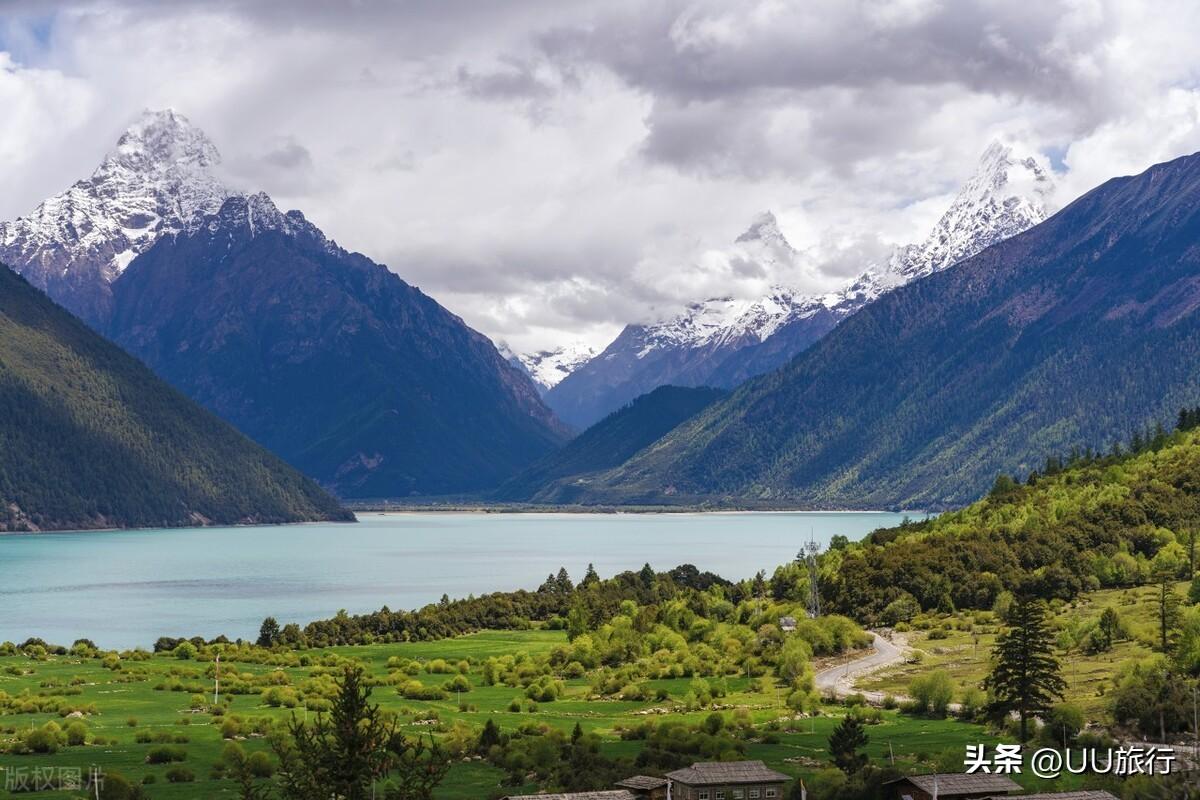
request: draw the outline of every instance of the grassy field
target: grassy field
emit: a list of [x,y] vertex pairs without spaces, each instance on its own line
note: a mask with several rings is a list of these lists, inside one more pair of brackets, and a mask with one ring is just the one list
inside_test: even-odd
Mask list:
[[[101,736],[106,743],[63,748],[53,755],[0,755],[0,789],[8,774],[48,767],[115,770],[138,782],[152,774],[155,782],[145,787],[150,798],[208,798],[235,795],[229,782],[210,780],[210,772],[223,747],[221,720],[191,709],[193,691],[201,683],[212,692],[203,670],[211,665],[162,655],[135,664],[123,674],[105,668],[101,662],[64,656],[35,661],[21,656],[0,658],[0,693],[51,697],[63,695],[72,706],[95,707],[83,718],[91,738]],[[617,728],[644,722],[650,708],[667,708],[670,714],[654,717],[699,720],[710,712],[678,710],[676,700],[687,691],[687,680],[658,681],[673,695],[669,702],[644,703],[588,699],[585,680],[567,681],[567,691],[560,701],[540,704],[536,712],[512,713],[507,708],[519,689],[482,686],[478,663],[489,656],[546,650],[566,639],[562,632],[532,631],[524,632],[488,632],[439,642],[352,647],[311,652],[315,655],[334,653],[361,661],[372,674],[384,675],[388,658],[471,660],[471,690],[446,701],[422,702],[402,699],[390,685],[376,688],[373,700],[397,713],[412,733],[443,730],[458,719],[480,727],[490,718],[506,731],[532,719],[569,731],[577,723],[603,737],[607,755],[634,757],[641,743],[620,741]],[[894,757],[900,767],[915,769],[959,763],[966,744],[995,741],[982,727],[954,721],[916,719],[885,711],[883,723],[870,727],[870,755],[881,762]],[[827,738],[844,709],[830,706],[822,716],[783,723],[771,744],[756,739],[747,744],[747,754],[792,775],[810,774],[825,766]],[[502,773],[484,762],[457,762],[436,796],[441,800],[465,800],[485,797],[497,787]],[[764,734],[770,721],[788,718],[775,693],[754,692],[746,679],[732,679],[723,707],[747,709]],[[158,743],[136,741],[140,738],[171,739],[186,751],[185,765],[196,774],[196,783],[167,783],[166,767],[146,764],[146,755]],[[248,720],[304,715],[304,709],[271,708],[257,694],[233,696],[229,714]],[[58,714],[24,713],[0,716],[0,741],[11,741],[17,731],[55,720],[65,724]],[[222,663],[222,671],[256,675],[272,671],[268,666]],[[316,667],[297,667],[283,670],[292,685],[309,678]],[[264,738],[251,735],[242,741],[247,750],[267,748]],[[436,710],[441,725],[420,724],[416,719]],[[44,792],[32,796],[49,799],[79,796],[70,792]],[[439,684],[448,675],[420,675],[427,685]],[[164,688],[171,681],[179,681],[182,691]],[[472,708],[460,712],[459,702]]]
[[[1102,722],[1107,705],[1106,694],[1114,674],[1122,663],[1154,655],[1156,600],[1157,587],[1147,587],[1098,591],[1081,596],[1076,602],[1062,606],[1056,612],[1053,622],[1062,632],[1073,624],[1082,625],[1097,620],[1105,608],[1113,607],[1130,630],[1130,637],[1116,642],[1111,651],[1091,654],[1063,638],[1059,654],[1068,688],[1065,699],[1080,706],[1089,720]],[[988,671],[991,651],[998,629],[993,621],[979,623],[980,615],[960,612],[921,620],[921,628],[904,633],[917,658],[905,664],[867,677],[860,681],[858,688],[905,696],[912,678],[935,669],[945,670],[960,689],[979,685]],[[1175,589],[1181,597],[1186,593],[1187,583],[1179,583]]]

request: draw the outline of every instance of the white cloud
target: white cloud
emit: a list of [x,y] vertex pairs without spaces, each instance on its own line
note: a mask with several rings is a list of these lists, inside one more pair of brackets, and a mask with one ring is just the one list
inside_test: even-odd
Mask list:
[[[600,345],[626,321],[652,318],[707,294],[751,293],[782,276],[820,289],[855,273],[857,264],[922,233],[992,138],[1005,134],[1063,156],[1068,194],[1198,148],[1200,10],[1188,1],[1052,0],[1035,5],[999,0],[703,0],[474,3],[467,0],[360,1],[351,5],[279,0],[153,3],[148,0],[0,2],[0,164],[5,180],[0,217],[17,216],[92,168],[129,119],[145,107],[176,107],[206,129],[221,149],[232,181],[271,192],[282,205],[298,207],[340,242],[382,261],[485,332],[526,348],[582,334]],[[817,273],[771,274],[715,256],[763,209],[771,209]]]

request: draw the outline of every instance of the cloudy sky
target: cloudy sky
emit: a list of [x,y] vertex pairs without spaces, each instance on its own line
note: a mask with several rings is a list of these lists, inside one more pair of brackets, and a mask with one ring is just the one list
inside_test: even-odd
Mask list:
[[[1009,138],[1041,152],[1060,174],[1061,200],[1103,181],[1200,148],[1200,5],[1195,2],[899,0],[405,0],[208,2],[0,0],[0,218],[13,218],[92,170],[126,124],[144,108],[174,107],[205,129],[221,150],[229,180],[242,188],[267,190],[281,206],[299,208],[340,243],[382,261],[493,337],[526,349],[581,336],[603,345],[625,322],[649,320],[709,295],[755,295],[775,280],[796,280],[815,290],[831,289],[895,244],[921,237],[992,138]],[[766,209],[777,212],[791,241],[821,268],[799,277],[733,269],[714,256]]]

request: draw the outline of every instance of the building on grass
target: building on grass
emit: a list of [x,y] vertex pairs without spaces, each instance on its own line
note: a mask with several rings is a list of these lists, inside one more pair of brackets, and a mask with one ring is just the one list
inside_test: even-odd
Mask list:
[[628,790],[640,800],[668,800],[668,792],[669,782],[666,778],[638,775],[616,782],[616,787]]
[[501,800],[526,800],[530,798],[537,798],[537,800],[639,800],[638,796],[625,789],[597,791],[573,793],[523,795],[513,795],[507,796]]
[[785,788],[792,779],[788,776],[770,769],[761,761],[739,761],[735,762],[702,762],[667,774],[670,784],[669,797],[673,800],[782,800],[785,796]]
[[909,776],[891,781],[887,784],[891,791],[889,795],[894,800],[977,800],[987,800],[998,797],[1003,797],[1022,791],[1021,787],[1006,775],[982,773],[940,773],[934,774]]
[[797,626],[797,622],[794,616],[782,616],[779,621],[779,626],[783,633],[795,632]]

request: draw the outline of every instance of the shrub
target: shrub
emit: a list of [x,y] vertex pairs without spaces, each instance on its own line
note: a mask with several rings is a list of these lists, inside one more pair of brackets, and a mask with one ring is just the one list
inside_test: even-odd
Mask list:
[[913,679],[910,683],[910,694],[913,699],[913,704],[919,713],[928,713],[939,717],[945,715],[954,693],[954,687],[949,675],[941,670],[936,670],[927,674]]
[[229,717],[224,719],[221,728],[221,734],[223,739],[233,739],[240,735],[241,731],[241,726],[237,719]]
[[171,783],[190,783],[195,781],[195,774],[188,768],[180,765],[176,765],[169,768],[165,774],[166,780]]
[[470,681],[461,673],[456,675],[450,680],[443,684],[443,690],[449,693],[469,692],[472,688]]
[[182,747],[171,745],[164,745],[150,749],[145,758],[145,763],[150,764],[166,764],[185,761],[187,757],[186,752]]
[[88,730],[82,722],[75,721],[67,726],[66,731],[67,746],[77,747],[86,744]]
[[275,769],[274,765],[269,755],[265,752],[261,751],[257,751],[249,755],[246,761],[246,768],[255,778],[269,778],[273,776]]
[[52,754],[58,751],[60,742],[58,737],[60,730],[56,724],[48,722],[45,726],[28,731],[23,738],[24,747],[35,754]]

